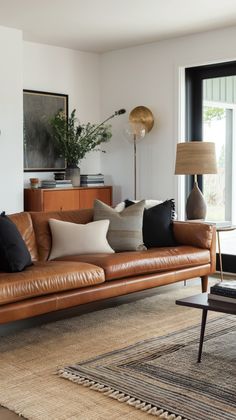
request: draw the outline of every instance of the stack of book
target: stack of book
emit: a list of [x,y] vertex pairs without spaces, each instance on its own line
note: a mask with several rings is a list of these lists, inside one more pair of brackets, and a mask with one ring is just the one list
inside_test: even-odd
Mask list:
[[90,187],[99,186],[103,186],[104,184],[104,175],[102,174],[89,174],[85,175],[81,175],[80,177],[80,180],[81,186],[85,186],[87,187],[92,186]]
[[41,183],[41,188],[45,188],[43,189],[50,188],[63,188],[72,187],[72,183],[71,180],[53,180],[49,179],[51,180],[42,180]]
[[41,188],[55,188],[56,186],[56,181],[51,179],[47,180],[42,180],[41,183]]
[[219,283],[216,284],[210,288],[210,292],[208,295],[208,300],[215,301],[222,301],[236,304],[236,280],[232,280],[228,281],[223,281]]
[[72,181],[70,180],[56,180],[56,188],[63,188],[72,187]]

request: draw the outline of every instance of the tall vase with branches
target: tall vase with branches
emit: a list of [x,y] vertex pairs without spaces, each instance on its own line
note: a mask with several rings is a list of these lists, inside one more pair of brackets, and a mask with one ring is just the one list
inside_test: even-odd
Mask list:
[[[74,109],[68,118],[61,110],[50,121],[53,133],[53,137],[60,156],[64,157],[66,164],[66,175],[67,179],[71,178],[73,186],[80,186],[80,173],[79,164],[88,152],[93,151],[102,151],[100,145],[109,141],[112,137],[111,126],[103,123],[99,124],[93,124],[89,123],[85,124],[80,124],[75,114],[76,110]],[[78,174],[73,176],[74,173]]]

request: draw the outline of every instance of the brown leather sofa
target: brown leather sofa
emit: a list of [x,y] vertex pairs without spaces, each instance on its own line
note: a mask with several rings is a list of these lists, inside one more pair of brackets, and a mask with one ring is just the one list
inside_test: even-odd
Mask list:
[[215,271],[215,227],[207,224],[175,221],[173,226],[175,238],[179,246],[164,248],[153,248],[146,251],[125,252],[112,254],[103,254],[83,255],[66,257],[52,261],[47,261],[51,247],[51,236],[48,222],[48,218],[54,218],[75,223],[87,223],[93,220],[93,209],[58,212],[19,213],[10,216],[19,229],[30,252],[34,264],[23,271],[18,273],[8,273],[0,272],[0,323],[5,323],[91,302],[176,282],[201,276],[202,292],[207,290],[208,275]]

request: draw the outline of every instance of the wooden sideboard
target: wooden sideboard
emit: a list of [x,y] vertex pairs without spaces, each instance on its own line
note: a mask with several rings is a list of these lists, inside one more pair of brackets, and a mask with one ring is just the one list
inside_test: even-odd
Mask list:
[[95,199],[98,199],[109,205],[112,205],[112,186],[103,186],[101,187],[84,187],[62,188],[42,189],[44,188],[34,189],[28,188],[24,189],[24,211],[52,211],[71,210],[88,208],[92,208]]

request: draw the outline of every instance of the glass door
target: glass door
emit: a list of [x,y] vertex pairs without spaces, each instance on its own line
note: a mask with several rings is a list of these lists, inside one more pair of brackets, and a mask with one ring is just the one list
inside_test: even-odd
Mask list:
[[[201,176],[199,180],[200,185],[207,203],[207,220],[219,223],[225,225],[236,224],[236,192],[235,188],[236,162],[236,63],[226,63],[218,65],[198,67],[186,70],[187,118],[186,136],[188,140],[193,139],[205,141],[213,141],[216,146],[218,174]],[[220,232],[220,240],[223,264],[223,271],[228,272],[236,272],[236,231]]]

